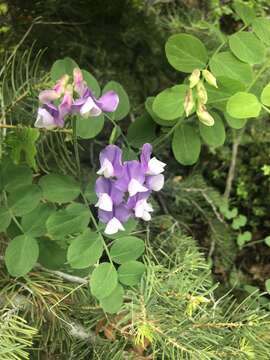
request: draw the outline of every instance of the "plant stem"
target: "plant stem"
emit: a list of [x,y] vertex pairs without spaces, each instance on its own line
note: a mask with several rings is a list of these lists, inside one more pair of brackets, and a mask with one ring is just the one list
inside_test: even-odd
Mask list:
[[15,129],[28,128],[32,129],[30,128],[38,129],[39,131],[48,132],[54,132],[67,133],[71,134],[72,132],[72,130],[70,129],[61,129],[63,128],[52,129],[38,128],[26,126],[16,125],[4,124],[0,124],[0,129]]
[[105,117],[107,117],[116,128],[117,125],[120,131],[120,133],[125,143],[129,150],[132,148],[130,146],[127,138],[123,132],[121,128],[122,127],[119,127],[115,121],[115,120],[112,119],[109,115],[104,113]]

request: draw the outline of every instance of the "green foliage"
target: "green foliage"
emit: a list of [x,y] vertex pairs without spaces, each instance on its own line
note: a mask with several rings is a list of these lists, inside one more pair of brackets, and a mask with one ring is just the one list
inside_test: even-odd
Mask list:
[[114,90],[118,95],[119,99],[119,104],[115,112],[111,113],[110,116],[112,119],[117,121],[121,120],[127,116],[130,110],[130,104],[128,96],[126,92],[123,87],[119,83],[114,81],[109,81],[111,82],[107,83],[103,90],[103,94],[108,91]]
[[184,112],[184,100],[187,90],[187,86],[183,85],[177,85],[173,87],[165,90],[158,94],[155,99],[153,103],[153,110],[155,114],[159,117],[164,120],[174,120],[182,116]]
[[103,263],[99,264],[94,270],[91,275],[90,284],[91,293],[97,298],[100,300],[106,298],[114,291],[117,286],[118,282],[117,281],[117,272],[115,268],[112,264],[103,262],[105,263]]
[[132,236],[127,236],[123,237],[122,237],[114,242],[112,246],[110,251],[111,259],[118,264],[122,264],[128,261],[135,260],[143,254],[144,250],[144,242],[140,239],[136,237]]
[[60,79],[60,78],[66,74],[72,77],[74,68],[77,68],[78,66],[74,60],[68,57],[66,57],[66,58],[55,61],[51,69],[50,73],[51,79],[55,82]]
[[245,119],[248,118],[255,117],[259,116],[261,109],[261,105],[258,100],[256,96],[253,94],[248,93],[244,92],[238,92],[230,98],[227,104],[227,108],[226,109],[229,115],[235,118]]
[[265,60],[265,47],[257,37],[253,34],[249,32],[243,32],[245,31],[230,36],[229,41],[229,45],[231,50],[234,55],[242,61],[251,64],[251,65],[261,63]]
[[138,118],[132,123],[130,125],[128,129],[127,135],[127,139],[131,145],[137,148],[140,148],[143,144],[147,143],[151,143],[155,140],[156,134],[156,125],[154,121],[152,121],[152,120],[148,114],[147,114]]
[[180,71],[190,73],[196,68],[203,69],[206,65],[208,57],[207,51],[204,45],[200,40],[193,36],[186,34],[178,34],[170,37],[167,42],[165,48],[166,55],[170,64],[177,70]]
[[119,280],[122,284],[130,286],[136,285],[141,279],[142,276],[145,270],[145,265],[142,263],[138,261],[132,260],[122,263],[118,269],[118,272]]
[[183,124],[179,125],[174,133],[172,144],[172,147],[175,158],[183,165],[191,165],[195,163],[198,159],[200,152],[201,148],[201,144],[200,139],[195,130],[191,125]]

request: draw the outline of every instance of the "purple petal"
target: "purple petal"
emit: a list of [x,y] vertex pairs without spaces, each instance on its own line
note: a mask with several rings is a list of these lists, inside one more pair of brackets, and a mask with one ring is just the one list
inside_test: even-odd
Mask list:
[[95,101],[98,106],[99,107],[103,110],[101,111],[110,112],[114,112],[116,109],[119,103],[119,98],[116,92],[112,91],[108,91],[98,99]]
[[139,193],[135,195],[128,198],[127,204],[127,208],[130,209],[134,209],[135,206],[137,202],[143,199],[148,199],[151,194],[151,193],[150,189],[148,192],[145,192]]
[[103,193],[104,193],[108,194],[111,198],[114,204],[114,205],[118,205],[122,202],[123,198],[124,195],[122,191],[121,191],[115,187],[115,182],[112,180],[101,177],[97,179],[95,187],[95,190],[98,196]]
[[148,162],[150,161],[152,152],[152,145],[148,143],[145,143],[142,148],[141,155],[140,159],[143,170],[146,172],[148,168]]
[[122,172],[122,151],[118,146],[114,145],[108,145],[106,148],[101,151],[100,156],[100,163],[101,167],[102,167],[104,160],[107,159],[112,164],[114,171],[114,176],[119,177],[117,176],[121,176]]
[[107,223],[113,218],[113,212],[110,212],[99,209],[98,212],[98,217],[101,222],[106,224]]
[[39,108],[38,111],[37,118],[35,123],[35,127],[40,128],[50,128],[56,125],[54,117],[44,108]]
[[122,204],[116,207],[115,207],[114,211],[114,215],[121,223],[125,223],[131,215],[131,213],[129,209],[128,209],[126,205]]
[[77,93],[81,96],[83,96],[87,87],[86,88],[86,84],[83,78],[83,75],[80,69],[79,68],[75,68],[73,71],[74,84],[74,88]]
[[60,95],[54,90],[43,90],[45,91],[41,91],[39,95],[39,101],[44,104],[50,103],[51,102],[59,98]]
[[123,168],[123,170],[121,178],[117,180],[115,186],[119,189],[124,192],[128,190],[128,186],[131,180],[133,179],[137,180],[140,184],[143,184],[145,177],[141,167],[141,164],[136,160],[131,160],[133,161],[128,161],[124,163]]

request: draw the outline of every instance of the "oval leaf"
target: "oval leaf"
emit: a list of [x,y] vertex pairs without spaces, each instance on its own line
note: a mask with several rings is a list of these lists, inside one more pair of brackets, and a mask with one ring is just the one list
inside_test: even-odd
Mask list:
[[251,64],[258,64],[263,62],[265,58],[265,48],[261,42],[253,33],[247,32],[242,31],[233,35],[229,37],[229,44],[230,48],[234,55],[242,61]]
[[98,82],[94,76],[87,71],[86,70],[82,70],[83,77],[88,86],[91,90],[95,97],[99,97],[101,92],[101,90]]
[[0,210],[0,232],[2,232],[6,230],[10,224],[11,222],[11,215],[9,210],[4,207],[1,207]]
[[8,207],[10,208],[14,215],[19,216],[25,215],[35,209],[39,203],[41,199],[42,193],[38,185],[26,185],[18,188],[8,196]]
[[52,81],[56,81],[59,80],[62,76],[66,74],[72,77],[73,75],[73,69],[77,67],[79,67],[78,66],[74,60],[68,57],[66,57],[66,58],[55,61],[54,64],[53,64],[50,72]]
[[135,147],[139,148],[145,143],[150,143],[155,139],[156,125],[155,123],[148,114],[146,114],[138,118],[132,123],[131,124],[128,129],[127,136],[129,143]]
[[253,20],[255,19],[256,15],[256,14],[253,8],[247,4],[243,3],[244,2],[237,0],[239,1],[234,1],[234,5],[233,6],[235,10],[239,16],[243,21],[245,24],[246,25],[250,25]]
[[214,125],[209,127],[205,125],[200,122],[199,125],[200,133],[203,139],[207,144],[211,146],[216,147],[220,146],[224,144],[226,135],[224,125],[222,120],[219,115],[215,113],[210,114],[214,117],[215,121]]
[[34,210],[27,214],[22,217],[22,219],[21,224],[25,234],[29,236],[36,237],[38,237],[46,234],[47,230],[46,227],[46,222],[50,215],[55,212],[55,211],[54,207],[48,204],[39,204]]
[[102,113],[100,116],[87,118],[79,117],[78,116],[76,120],[77,124],[77,135],[82,138],[85,139],[91,139],[97,136],[102,130],[104,126],[104,120],[105,122],[104,116]]
[[205,68],[207,63],[208,57],[207,51],[203,43],[197,38],[191,35],[185,34],[178,34],[170,36],[166,43],[165,50],[168,61],[176,70],[188,73],[191,73],[195,68],[201,69]]
[[262,18],[256,18],[252,23],[252,27],[255,33],[259,39],[269,46],[270,46],[270,20],[266,18],[260,17]]
[[270,82],[269,84],[265,86],[261,94],[261,101],[264,105],[269,106],[270,106]]
[[229,52],[220,52],[212,57],[210,60],[210,69],[213,74],[217,77],[225,77],[231,79],[237,80],[246,84],[251,84],[253,77],[251,66],[240,61],[232,54]]
[[145,270],[145,266],[143,263],[136,261],[132,261],[126,262],[120,266],[118,270],[118,274],[119,280],[122,284],[131,286],[135,285],[139,283],[143,274]]
[[124,293],[123,287],[119,284],[117,284],[117,286],[109,296],[100,300],[100,304],[104,311],[111,314],[117,313],[120,309],[123,303],[123,299]]
[[39,247],[36,239],[30,237],[26,235],[21,235],[16,237],[9,243],[5,253],[5,262],[9,273],[13,276],[22,276],[28,273],[33,267],[37,261],[39,254]]
[[153,105],[153,110],[155,114],[164,120],[174,120],[182,116],[184,112],[184,101],[188,87],[185,85],[177,85],[170,88],[166,89],[156,96]]
[[153,105],[155,98],[156,97],[148,97],[145,102],[145,108],[148,113],[154,121],[158,124],[162,126],[173,126],[176,122],[176,120],[168,121],[170,120],[164,120],[160,118],[154,113],[153,109]]
[[198,160],[200,152],[201,147],[201,143],[200,139],[198,135],[192,126],[185,124],[181,124],[175,131],[173,136],[172,145],[172,149],[175,157],[178,162],[184,165],[193,165]]
[[99,234],[93,232],[89,230],[91,229],[86,229],[83,233],[71,241],[71,243],[68,249],[67,255],[67,259],[70,264],[72,268],[79,269],[83,269],[95,264],[102,254],[103,250],[103,244]]
[[245,119],[246,118],[256,117],[259,116],[261,109],[261,105],[258,100],[256,96],[253,94],[248,93],[244,92],[239,92],[235,94],[228,100],[228,101],[226,109],[229,115],[235,118]]
[[238,119],[234,118],[228,114],[226,113],[225,112],[224,116],[229,126],[234,129],[240,129],[244,127],[247,121],[246,119]]
[[90,283],[90,288],[93,295],[98,299],[103,299],[109,296],[115,289],[117,285],[117,272],[113,265],[109,263],[105,262],[100,264],[94,269],[94,270],[91,276]]
[[43,194],[45,199],[52,202],[63,203],[69,202],[77,198],[80,193],[80,187],[78,183],[71,177],[67,175],[55,174],[44,175],[40,180],[39,183],[43,191]]
[[115,262],[119,264],[122,264],[126,262],[131,260],[135,260],[140,257],[143,253],[145,248],[143,240],[140,239],[134,236],[126,236],[114,241],[110,251],[111,259]]
[[66,262],[66,250],[62,248],[55,242],[47,238],[40,238],[39,241],[39,249],[40,247],[38,262],[43,266],[49,269],[54,270],[61,269],[59,268],[63,267]]

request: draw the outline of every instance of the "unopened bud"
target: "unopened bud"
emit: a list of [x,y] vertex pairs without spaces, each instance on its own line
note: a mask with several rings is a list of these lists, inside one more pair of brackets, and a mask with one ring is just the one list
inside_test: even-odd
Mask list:
[[198,83],[200,79],[200,75],[201,73],[199,69],[194,69],[192,73],[189,78],[190,84],[190,88],[191,88],[195,87]]
[[69,76],[66,74],[64,75],[58,80],[53,88],[53,89],[60,97],[64,91],[69,79]]
[[218,88],[216,79],[213,74],[209,71],[205,69],[205,70],[202,71],[202,74],[204,78],[207,82],[209,84],[214,87]]
[[193,110],[195,104],[194,102],[192,90],[193,89],[189,89],[186,94],[184,102],[184,109],[187,117],[188,116],[189,116],[192,111],[192,108]]
[[199,99],[202,104],[206,104],[208,99],[207,92],[204,85],[203,85],[202,81],[199,81],[196,87],[197,89],[197,95]]
[[214,119],[207,110],[206,106],[203,104],[199,103],[198,106],[197,110],[196,112],[199,119],[204,125],[209,126],[213,126],[215,121],[214,120]]

